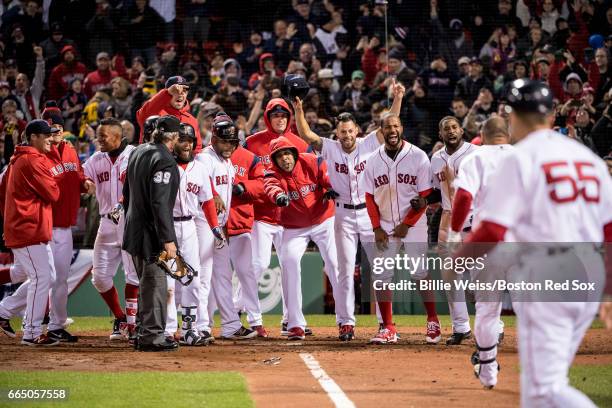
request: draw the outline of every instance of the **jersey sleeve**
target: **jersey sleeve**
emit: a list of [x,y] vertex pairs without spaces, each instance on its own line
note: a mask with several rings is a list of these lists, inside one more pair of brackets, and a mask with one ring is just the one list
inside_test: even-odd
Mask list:
[[601,181],[602,179],[601,192],[601,198],[600,205],[602,226],[612,223],[612,211],[609,209],[612,209],[612,177],[609,177],[607,166],[603,165],[601,173],[602,173]]
[[210,182],[210,176],[206,168],[200,163],[197,163],[201,165],[198,167],[201,174],[202,182],[202,187],[198,194],[198,201],[201,203],[205,202],[213,198],[212,186]]
[[373,168],[375,165],[376,160],[372,157],[367,161],[366,166],[364,172],[363,182],[364,186],[364,191],[369,194],[374,195]]
[[479,190],[481,185],[481,179],[478,169],[478,155],[469,156],[460,164],[458,174],[454,181],[454,186],[457,191],[460,188],[470,193],[474,197]]
[[505,159],[491,177],[490,189],[488,190],[487,199],[483,206],[481,213],[481,217],[483,221],[488,221],[509,228],[517,223],[526,207],[524,204],[530,201],[525,187],[524,176],[523,172],[528,168],[528,163],[522,169],[519,157],[515,153]]
[[332,140],[328,138],[320,137],[320,138],[322,145],[320,154],[323,159],[328,160],[332,158],[333,158],[333,151],[336,149],[339,142],[335,140]]
[[88,160],[87,159],[83,165],[83,168],[85,176],[95,182],[96,179],[95,174],[94,165],[93,161],[95,156],[91,156]]
[[364,137],[364,139],[361,143],[364,147],[366,151],[370,152],[374,151],[380,147],[380,143],[377,136],[377,130],[374,130]]
[[417,189],[419,193],[425,191],[432,189],[432,175],[431,164],[426,154],[423,152],[421,156],[421,162],[418,169],[417,176]]

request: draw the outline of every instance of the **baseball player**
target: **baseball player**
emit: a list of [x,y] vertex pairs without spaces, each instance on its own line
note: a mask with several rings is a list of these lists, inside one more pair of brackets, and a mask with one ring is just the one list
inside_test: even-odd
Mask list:
[[[432,191],[430,162],[426,154],[416,146],[402,140],[403,129],[399,116],[389,112],[382,119],[382,127],[384,142],[370,157],[365,167],[364,186],[367,210],[373,227],[375,242],[379,251],[376,255],[393,258],[403,246],[407,254],[418,257],[427,252],[427,226],[423,208],[416,210],[412,207],[411,200],[420,196],[425,198]],[[392,318],[392,292],[379,286],[380,290],[376,290],[377,301],[383,321],[383,325],[376,336],[369,341],[375,344],[398,343],[397,331]],[[441,340],[440,326],[431,292],[421,291],[427,313],[427,327],[426,342],[433,344],[437,343]],[[373,279],[387,284],[393,277],[394,270],[385,270],[378,274],[374,274]],[[421,267],[411,272],[413,279],[427,279],[428,275],[426,268]]]
[[[281,263],[283,265],[282,282],[288,319],[287,323],[289,340],[303,340],[305,336],[305,327],[306,323],[302,310],[301,275],[301,259],[311,239],[316,243],[325,264],[325,271],[330,281],[335,299],[339,299],[337,278],[338,274],[334,228],[334,204],[332,200],[338,195],[332,190],[324,160],[308,153],[299,153],[296,147],[285,137],[281,136],[271,143],[271,154],[272,166],[267,170],[264,179],[264,187],[269,199],[281,208],[280,223],[283,228],[283,244],[280,255]],[[340,320],[337,311],[335,319]]]
[[[278,98],[269,100],[264,112],[264,119],[267,129],[250,136],[245,140],[245,148],[255,154],[262,162],[265,168],[270,167],[270,147],[272,140],[284,135],[297,148],[300,153],[306,152],[310,149],[303,140],[291,132],[290,127],[292,119],[291,111],[285,100]],[[254,214],[255,220],[252,231],[253,247],[253,258],[252,265],[257,281],[269,266],[271,258],[272,242],[278,254],[282,251],[283,240],[282,235],[283,228],[278,224],[279,216],[279,209],[271,202],[260,203],[255,202],[254,207]],[[288,335],[285,302],[283,289],[283,317],[281,331],[281,335]],[[307,327],[306,334],[308,335],[312,333]]]
[[258,157],[241,146],[238,146],[231,156],[231,161],[234,167],[235,175],[230,212],[227,227],[230,254],[235,269],[242,269],[237,275],[253,274],[253,280],[257,285],[246,288],[239,285],[234,301],[235,307],[238,311],[246,311],[248,323],[253,330],[257,332],[257,336],[264,338],[269,336],[265,328],[264,329],[258,293],[257,279],[252,268],[252,230],[254,218],[253,202],[263,203],[266,198],[263,186],[263,179],[264,171],[263,166]]
[[[44,120],[32,120],[25,129],[26,145],[18,145],[0,185],[0,209],[4,217],[4,234],[6,246],[12,249],[16,262],[24,268],[30,281],[27,296],[27,304],[24,322],[24,331],[21,343],[30,346],[50,346],[58,344],[59,340],[50,338],[42,332],[42,323],[49,296],[49,291],[55,278],[55,268],[50,242],[52,238],[52,204],[59,199],[60,192],[54,177],[50,171],[50,163],[46,156],[51,150],[51,135],[60,130],[51,126]],[[8,197],[11,205],[6,205]]]
[[[196,231],[195,219],[202,211],[202,204],[208,202],[212,203],[214,209],[213,196],[208,171],[200,161],[195,161],[193,155],[196,142],[195,131],[189,124],[181,123],[179,131],[179,139],[174,148],[174,152],[179,168],[180,184],[173,212],[174,224],[179,251],[186,262],[198,272],[200,268],[199,249],[198,239]],[[197,277],[188,285],[180,288],[180,298],[182,322],[180,336],[180,344],[191,346],[207,345],[211,338],[202,338],[197,331],[197,310],[199,301],[200,281]],[[171,313],[172,306],[170,307],[165,331],[172,333],[176,325],[176,313]],[[174,288],[177,284],[171,277],[168,282],[170,287]],[[174,305],[174,299],[169,299],[170,306]],[[215,210],[212,215],[216,218]]]
[[[134,332],[137,307],[139,281],[131,258],[128,253],[122,250],[124,223],[123,211],[121,206],[123,182],[130,154],[136,147],[127,144],[127,140],[122,137],[122,129],[119,121],[113,118],[102,119],[97,130],[97,140],[101,149],[90,157],[83,165],[85,175],[96,184],[96,198],[98,202],[100,215],[100,224],[94,245],[92,277],[92,282],[115,317],[113,325],[113,330],[109,337],[112,341],[124,339],[126,333],[130,334]],[[125,294],[126,312],[122,310],[113,279],[121,262],[126,278]]]
[[[77,212],[80,202],[80,192],[93,193],[95,186],[93,182],[85,177],[75,150],[71,145],[63,140],[63,120],[58,108],[51,109],[47,108],[41,116],[59,131],[51,135],[51,151],[46,155],[50,162],[49,167],[60,190],[60,198],[52,205],[53,215],[53,236],[51,247],[54,257],[54,264],[56,272],[56,278],[51,287],[49,310],[50,314],[47,334],[50,338],[65,342],[75,342],[79,339],[65,330],[67,317],[68,279],[73,250],[72,232],[70,227],[76,223]],[[4,299],[0,305],[0,316],[7,318],[23,315],[27,304],[27,293],[30,282],[26,280],[13,295]],[[20,282],[28,278],[24,268],[18,263],[12,267],[12,279],[14,283]]]
[[[301,99],[297,98],[293,104],[296,117],[296,123],[299,134],[307,143],[325,159],[332,188],[340,195],[335,201],[336,209],[334,227],[339,267],[338,286],[339,284],[338,296],[335,300],[339,319],[339,340],[349,341],[354,338],[355,317],[354,310],[355,305],[354,278],[355,261],[359,242],[373,242],[372,226],[365,206],[364,171],[368,159],[384,142],[382,131],[380,128],[361,138],[356,137],[360,130],[353,116],[349,112],[338,115],[338,125],[336,129],[336,140],[320,137],[310,129],[304,115]],[[405,90],[401,84],[394,81],[392,86],[394,97],[393,104],[390,111],[399,115]],[[374,255],[371,244],[364,246],[368,259],[372,260]]]
[[[435,190],[428,200],[429,204],[435,202],[432,198],[441,196],[442,213],[439,228],[438,243],[446,243],[450,220],[454,193],[453,180],[457,176],[460,163],[476,151],[478,147],[463,140],[463,129],[460,122],[455,117],[446,116],[439,123],[439,134],[444,146],[431,157],[431,167],[433,175],[433,186]],[[447,291],[449,309],[452,322],[453,332],[446,342],[447,345],[458,345],[465,339],[471,337],[471,331],[468,313],[464,293],[454,288]],[[445,281],[452,281],[458,278],[454,271],[442,268],[442,276]],[[461,230],[470,231],[470,216]],[[440,245],[441,255],[445,254],[444,247]]]
[[[550,129],[549,115],[553,107],[553,94],[543,82],[522,79],[512,82],[508,95],[509,125],[511,138],[515,143],[515,152],[507,157],[492,176],[485,200],[479,212],[479,225],[466,240],[467,243],[490,243],[486,246],[465,245],[458,251],[457,256],[477,256],[504,239],[505,233],[510,233],[513,240],[523,243],[550,243],[561,242],[562,246],[551,244],[547,247],[530,245],[530,250],[520,255],[520,262],[515,272],[536,276],[550,272],[551,276],[575,271],[577,257],[588,266],[589,279],[594,277],[593,272],[601,271],[603,280],[603,262],[594,245],[588,248],[583,244],[578,254],[565,243],[612,243],[612,182],[604,162],[583,145]],[[513,303],[517,315],[521,372],[521,407],[556,406],[595,407],[588,397],[569,385],[568,371],[586,330],[590,327],[598,307],[598,301],[550,302],[526,301]],[[477,373],[482,383],[489,388],[496,384],[498,367],[496,347],[483,353],[481,349]],[[601,293],[591,293],[598,300]],[[612,272],[608,262],[608,275]]]
[[[498,116],[487,120],[482,127],[482,135],[483,147],[478,149],[461,163],[457,177],[454,181],[455,196],[453,201],[451,219],[447,242],[452,243],[461,242],[463,226],[470,213],[473,215],[472,228],[476,228],[479,223],[479,214],[483,204],[487,199],[488,191],[492,182],[491,177],[502,161],[513,152],[514,148],[509,143],[509,136],[506,120]],[[491,299],[483,298],[481,291],[476,291],[476,309],[474,327],[474,331],[477,347],[483,355],[483,360],[487,360],[486,353],[496,347],[503,338],[503,323],[500,319],[500,315],[502,306],[501,301],[482,301]],[[478,271],[474,270],[469,272],[472,280],[478,280]]]
[[[209,271],[201,274],[207,282],[201,281],[202,289],[210,282],[221,317],[221,338],[241,340],[251,339],[257,336],[257,332],[242,326],[238,315],[235,311],[233,301],[232,274],[230,251],[224,235],[217,226],[212,232],[216,239],[211,242],[209,232],[200,245],[200,253],[212,253],[212,264],[215,273],[210,277]],[[212,186],[222,201],[224,210],[218,214],[219,227],[225,227],[228,219],[232,196],[232,187],[235,175],[235,171],[230,158],[238,145],[238,137],[237,130],[231,118],[223,112],[219,112],[213,120],[213,136],[210,145],[195,157],[208,169]],[[201,320],[208,320],[202,323],[198,323],[198,329],[203,330],[210,325],[209,319],[201,319],[209,311],[208,298],[210,294],[207,290],[201,290],[198,314]],[[236,272],[243,288],[257,287],[257,282],[252,273],[240,274],[247,271],[237,267]],[[202,229],[212,229],[207,223]]]

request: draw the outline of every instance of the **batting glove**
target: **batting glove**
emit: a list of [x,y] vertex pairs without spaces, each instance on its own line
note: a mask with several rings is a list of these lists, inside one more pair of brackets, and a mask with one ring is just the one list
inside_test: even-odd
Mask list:
[[246,189],[243,183],[239,183],[232,186],[232,194],[236,196],[240,196],[246,192]]
[[118,225],[121,217],[124,211],[124,209],[121,203],[117,203],[110,212],[109,215],[110,217],[112,222],[116,225]]
[[338,196],[339,198],[339,193],[338,193],[332,189],[330,189],[324,193],[324,199],[327,200],[335,200]]
[[216,249],[220,249],[224,247],[226,243],[226,238],[224,234],[223,229],[219,226],[212,228],[212,232],[215,238],[215,247]]
[[279,195],[278,195],[276,199],[276,205],[280,207],[287,207],[289,204],[289,197],[287,196],[288,195],[283,193]]

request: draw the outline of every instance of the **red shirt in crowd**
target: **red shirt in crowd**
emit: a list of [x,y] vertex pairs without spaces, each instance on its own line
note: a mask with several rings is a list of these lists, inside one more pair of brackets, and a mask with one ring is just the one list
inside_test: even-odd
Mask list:
[[117,72],[109,69],[110,70],[103,71],[97,70],[89,73],[86,77],[84,81],[84,92],[88,99],[89,99],[98,91],[102,89],[111,89],[111,80],[119,75]]

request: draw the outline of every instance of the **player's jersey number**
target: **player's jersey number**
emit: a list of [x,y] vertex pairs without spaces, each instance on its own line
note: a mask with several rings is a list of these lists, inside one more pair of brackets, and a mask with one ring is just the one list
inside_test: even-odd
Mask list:
[[570,163],[566,161],[556,161],[542,164],[542,168],[545,174],[547,184],[553,187],[549,190],[549,196],[551,200],[557,203],[567,203],[572,202],[581,197],[587,202],[599,203],[600,195],[600,180],[595,174],[595,168],[593,164],[588,162],[576,162]]

